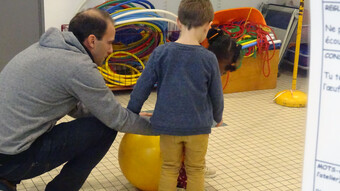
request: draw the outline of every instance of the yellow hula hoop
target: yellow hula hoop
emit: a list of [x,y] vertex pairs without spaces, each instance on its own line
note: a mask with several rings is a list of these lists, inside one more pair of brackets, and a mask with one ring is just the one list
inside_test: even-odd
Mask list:
[[[107,82],[112,83],[110,84],[106,83],[107,86],[109,87],[113,87],[112,84],[122,86],[129,86],[134,85],[137,81],[138,77],[142,74],[138,70],[127,64],[117,63],[119,65],[124,66],[131,69],[135,72],[137,72],[137,74],[127,75],[123,75],[114,73],[110,68],[108,63],[109,59],[113,57],[118,54],[125,54],[131,56],[137,60],[141,65],[144,70],[145,66],[143,62],[135,55],[125,51],[118,51],[111,54],[106,58],[104,66],[98,67],[99,70],[102,75]],[[125,82],[120,81],[122,80],[125,80]]]
[[112,80],[116,82],[114,83],[121,84],[126,82],[126,81],[129,82],[135,82],[139,79],[138,78],[124,79],[122,80],[125,80],[125,82],[120,82],[122,79],[123,78],[114,78],[111,76],[110,76],[104,72],[101,71],[100,73],[104,76],[105,76],[105,80],[111,81]]
[[109,75],[109,78],[113,78],[112,79],[116,77],[123,78],[128,78],[126,79],[139,77],[141,72],[135,68],[127,64],[121,63],[115,63],[115,65],[118,65],[123,66],[129,68],[138,74],[125,75],[121,74],[118,74],[111,71],[111,69],[109,70],[105,69],[105,71],[102,71],[107,75]]
[[[126,54],[133,57],[134,58],[141,64],[143,69],[145,68],[145,66],[141,60],[142,59],[140,59],[135,55],[129,52],[123,51],[116,51],[118,52],[114,52],[107,57],[105,61],[105,67],[108,67],[108,60],[112,57],[118,54]],[[117,55],[116,58],[119,58]]]
[[[105,78],[105,80],[109,83],[106,83],[106,85],[110,85],[110,84],[114,85],[125,86],[130,86],[136,84],[136,83],[138,79],[139,78],[135,79],[125,79],[125,81],[124,82],[120,81],[123,79],[113,79]],[[107,75],[102,73],[101,71],[101,73],[102,75],[107,77]]]

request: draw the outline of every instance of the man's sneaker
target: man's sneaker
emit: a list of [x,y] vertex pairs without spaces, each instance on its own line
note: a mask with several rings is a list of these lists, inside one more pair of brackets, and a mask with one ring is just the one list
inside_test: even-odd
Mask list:
[[217,173],[216,175],[216,170],[215,170],[211,168],[209,168],[206,166],[204,170],[205,172],[205,178],[212,178],[216,177]]

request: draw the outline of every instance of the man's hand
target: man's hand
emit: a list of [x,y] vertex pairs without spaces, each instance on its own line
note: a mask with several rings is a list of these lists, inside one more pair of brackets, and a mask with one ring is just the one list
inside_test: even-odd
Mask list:
[[152,115],[152,113],[142,112],[140,112],[139,115],[142,116],[151,117]]

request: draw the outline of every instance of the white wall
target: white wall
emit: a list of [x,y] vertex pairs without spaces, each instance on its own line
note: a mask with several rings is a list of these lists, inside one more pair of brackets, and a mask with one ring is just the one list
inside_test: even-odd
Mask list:
[[45,30],[46,30],[51,27],[56,27],[60,29],[62,24],[66,24],[69,23],[70,19],[75,15],[76,10],[80,5],[82,1],[83,0],[70,0],[72,1],[66,0],[44,0],[45,23]]
[[[83,8],[87,8],[92,7],[106,1],[104,0],[44,0],[45,22],[45,30],[51,27],[55,27],[60,28],[62,24],[68,24],[70,20],[76,13],[82,4],[86,2]],[[258,8],[261,3],[276,3],[284,0],[240,0],[236,1],[232,0],[211,0],[215,11],[226,9],[241,7],[253,7]],[[149,0],[156,8],[161,9],[167,10],[177,14],[177,8],[179,4],[180,0]]]

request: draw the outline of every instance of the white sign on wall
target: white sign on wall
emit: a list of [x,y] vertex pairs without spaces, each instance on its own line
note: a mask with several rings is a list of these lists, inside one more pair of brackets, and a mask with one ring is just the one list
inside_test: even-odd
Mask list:
[[309,96],[306,133],[305,154],[302,191],[340,191],[340,96],[340,0],[324,1],[326,0],[317,0],[310,4],[311,8],[311,55],[309,83]]

